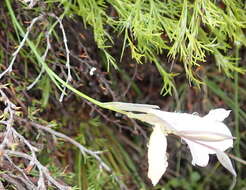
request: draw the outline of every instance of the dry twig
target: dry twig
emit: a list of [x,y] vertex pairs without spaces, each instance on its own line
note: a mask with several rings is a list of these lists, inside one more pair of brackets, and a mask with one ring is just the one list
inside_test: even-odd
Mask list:
[[110,172],[112,171],[110,167],[104,162],[103,161],[98,155],[99,154],[103,152],[99,151],[92,151],[86,148],[76,141],[62,133],[56,131],[52,129],[51,130],[51,125],[50,125],[46,127],[44,126],[28,120],[24,119],[18,117],[17,120],[23,122],[27,124],[30,124],[30,126],[35,127],[35,128],[49,133],[50,134],[63,139],[67,141],[75,146],[80,150],[82,154],[87,154],[93,157],[97,160],[99,161],[100,167],[101,167],[107,171]]
[[[15,176],[7,175],[3,178],[10,183],[15,186],[19,189],[25,189],[24,186],[27,188],[32,186],[32,189],[45,190],[48,183],[55,185],[58,189],[63,190],[68,190],[72,188],[61,184],[52,177],[49,173],[48,169],[39,162],[37,158],[36,153],[38,149],[32,145],[26,138],[16,131],[13,126],[16,115],[17,109],[16,105],[11,102],[8,97],[2,89],[6,87],[1,87],[0,90],[1,100],[6,106],[1,117],[2,119],[0,122],[0,124],[6,126],[6,128],[2,142],[0,145],[0,150],[2,157],[6,159],[9,163],[11,165],[22,175],[17,177],[22,180],[17,181]],[[39,173],[39,177],[38,181],[36,185],[29,180],[25,173],[25,170],[20,168],[15,164],[11,158],[11,157],[20,157],[29,160],[29,164],[28,167],[37,167]],[[14,147],[18,146],[17,142],[21,143],[28,148],[31,153],[30,155],[22,152],[13,151]],[[22,184],[18,181],[25,181],[25,183],[22,182]]]

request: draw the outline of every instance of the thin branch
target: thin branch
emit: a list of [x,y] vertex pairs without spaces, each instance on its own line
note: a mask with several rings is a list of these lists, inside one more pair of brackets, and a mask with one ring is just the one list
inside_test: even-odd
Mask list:
[[[31,145],[27,139],[17,132],[13,126],[16,115],[16,113],[17,107],[9,100],[8,96],[4,93],[2,89],[7,87],[3,86],[0,86],[0,92],[1,98],[0,100],[5,104],[4,115],[3,119],[0,123],[1,124],[6,126],[6,131],[4,134],[4,139],[3,139],[1,144],[0,145],[0,153],[1,151],[3,157],[7,159],[10,163],[16,169],[24,176],[25,184],[29,186],[33,186],[34,184],[27,179],[27,177],[23,171],[23,170],[16,166],[13,162],[9,156],[10,155],[20,156],[21,157],[29,160],[30,161],[29,166],[33,167],[35,165],[38,169],[39,173],[38,186],[31,189],[44,190],[46,189],[45,177],[48,181],[48,183],[51,183],[55,185],[58,189],[63,190],[67,190],[72,189],[68,186],[66,186],[62,185],[53,178],[50,175],[48,169],[43,166],[38,160],[36,154],[37,148]],[[15,141],[19,141],[23,143],[28,148],[31,153],[31,155],[29,155],[25,153],[8,150],[9,147],[13,146],[13,142],[17,142]],[[8,177],[8,181],[14,185],[19,189],[21,189],[21,187],[18,182],[17,184],[15,179],[10,176],[6,176],[4,177]]]
[[25,184],[31,188],[29,189],[34,189],[35,187],[35,186],[27,176],[23,170],[12,161],[12,160],[8,155],[4,155],[4,156],[14,168],[20,172],[24,178]]
[[230,157],[235,160],[241,163],[242,164],[246,165],[246,161],[232,154],[228,153],[227,153],[229,157]]
[[[42,57],[42,58],[44,62],[46,58],[48,53],[51,48],[50,39],[50,35],[51,31],[50,29],[47,33],[46,31],[46,40],[47,44],[46,49]],[[27,90],[31,90],[29,89],[33,88],[34,84],[35,86],[37,82],[38,82],[45,70],[43,66],[42,66],[41,70],[38,76],[27,88]]]
[[0,173],[0,177],[6,181],[10,183],[15,185],[16,186],[18,190],[26,190],[26,188],[17,180],[7,174],[3,173],[1,175]]
[[[107,171],[112,173],[112,169],[97,155],[102,153],[102,151],[92,151],[86,148],[76,141],[62,133],[56,131],[50,128],[50,126],[47,126],[47,127],[28,120],[17,117],[15,117],[15,119],[21,122],[23,122],[32,126],[40,130],[50,133],[50,134],[63,139],[67,141],[75,146],[80,150],[82,154],[86,154],[90,155],[96,159],[99,163],[100,167]],[[126,187],[116,175],[113,175],[114,179],[117,181],[121,188],[122,189],[127,189]]]
[[6,73],[10,72],[8,73],[12,72],[12,68],[16,58],[19,53],[19,52],[23,47],[25,43],[28,38],[30,32],[34,24],[38,21],[43,19],[44,17],[44,15],[39,15],[41,16],[36,17],[32,20],[30,25],[27,28],[27,33],[26,31],[25,35],[22,40],[17,49],[12,55],[13,56],[10,64],[7,69],[0,74],[0,80]]
[[[40,172],[42,172],[42,176],[43,175],[53,184],[59,189],[62,190],[70,190],[72,189],[68,186],[66,186],[62,185],[55,180],[49,173],[48,169],[41,164],[38,160],[34,160],[35,165],[37,166]],[[15,156],[19,157],[32,161],[33,159],[33,157],[25,153],[16,151],[9,150],[5,150],[5,154],[6,154],[10,156]],[[38,187],[38,189],[43,189],[43,187],[41,188]]]
[[[66,53],[66,61],[67,73],[68,71],[67,75],[66,84],[68,84],[71,80],[72,82],[72,78],[70,64],[70,51],[68,47],[67,40],[68,42],[66,35],[62,22],[62,20],[54,14],[52,13],[48,13],[48,15],[54,18],[58,21],[60,28],[62,32],[63,38],[63,42],[65,47]],[[65,94],[66,94],[66,87],[64,86],[62,93],[59,100],[61,103],[63,99]]]
[[20,0],[23,2],[27,4],[28,4],[28,8],[31,9],[32,8],[37,4],[38,0]]
[[135,80],[137,73],[138,69],[138,65],[136,63],[135,66],[134,73],[128,84],[127,88],[126,89],[121,96],[121,97],[125,97],[130,89],[134,80]]
[[16,118],[17,120],[31,125],[32,126],[40,130],[42,130],[47,132],[57,137],[59,137],[67,141],[75,146],[80,150],[82,154],[88,154],[95,158],[99,163],[102,168],[109,172],[111,172],[112,171],[110,167],[97,155],[103,152],[99,151],[92,151],[86,148],[76,141],[62,133],[56,131],[50,128],[50,126],[46,127],[44,126],[28,120],[17,117]]

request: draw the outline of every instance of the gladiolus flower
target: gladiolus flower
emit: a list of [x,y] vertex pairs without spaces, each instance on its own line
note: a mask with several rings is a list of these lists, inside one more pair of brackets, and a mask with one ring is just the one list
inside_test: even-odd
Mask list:
[[113,102],[111,103],[106,103],[105,105],[120,111],[121,113],[125,114],[129,117],[143,121],[153,125],[153,131],[150,137],[148,152],[148,163],[149,165],[148,176],[151,180],[153,185],[156,185],[164,173],[167,167],[167,160],[166,149],[167,145],[166,136],[169,134],[173,134],[179,136],[188,144],[192,157],[192,164],[204,167],[209,163],[209,154],[216,154],[218,159],[224,167],[230,171],[236,177],[236,173],[228,156],[223,152],[227,149],[233,147],[233,137],[229,129],[222,121],[230,115],[230,111],[221,108],[212,110],[205,116],[201,117],[196,114],[169,112],[159,110],[158,106],[152,105]]
[[216,154],[219,160],[223,166],[227,169],[236,177],[236,173],[234,169],[228,156],[223,152],[227,149],[233,147],[233,137],[230,131],[226,125],[222,122],[225,118],[229,116],[230,111],[221,108],[210,111],[206,116],[202,117],[192,114],[167,112],[153,109],[149,112],[162,119],[167,123],[172,130],[171,133],[179,136],[188,144],[190,151],[192,155],[192,164],[197,165],[203,167],[207,166],[209,159],[209,154]]
[[193,159],[191,164],[196,165],[203,167],[207,166],[209,159],[209,154],[216,154],[216,150],[223,151],[233,146],[233,139],[232,135],[230,131],[227,127],[222,121],[229,115],[230,111],[223,109],[219,109],[211,110],[207,116],[201,117],[197,115],[184,113],[178,113],[166,112],[152,109],[151,113],[164,120],[174,129],[173,133],[181,137],[188,145],[190,149]]

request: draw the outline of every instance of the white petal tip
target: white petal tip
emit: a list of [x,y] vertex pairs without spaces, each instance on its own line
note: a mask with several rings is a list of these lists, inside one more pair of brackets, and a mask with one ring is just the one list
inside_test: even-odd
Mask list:
[[217,150],[216,154],[218,159],[223,166],[235,177],[237,176],[236,172],[234,168],[230,159],[224,152]]
[[161,178],[152,178],[154,177],[151,178],[148,174],[149,179],[150,179],[153,186],[156,186],[160,179]]
[[210,112],[204,117],[208,117],[216,121],[222,121],[230,115],[231,110],[227,110],[223,108],[218,108],[216,109],[210,110]]
[[158,183],[162,176],[165,172],[168,165],[167,160],[166,150],[167,146],[167,142],[165,134],[162,131],[161,127],[159,126],[155,126],[152,133],[150,137],[148,151],[148,162],[149,166],[148,171],[148,176],[154,186]]

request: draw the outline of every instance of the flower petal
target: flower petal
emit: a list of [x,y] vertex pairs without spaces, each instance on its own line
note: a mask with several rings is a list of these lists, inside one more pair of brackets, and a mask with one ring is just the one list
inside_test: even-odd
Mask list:
[[210,110],[210,112],[205,116],[203,117],[205,118],[217,121],[222,121],[229,116],[229,115],[231,111],[232,110],[226,110],[222,108],[217,108],[219,109]]
[[177,134],[184,137],[188,139],[199,140],[199,141],[212,142],[218,142],[226,140],[233,139],[233,137],[228,135],[223,134],[214,132],[202,131],[190,131],[186,130],[188,131],[179,131]]
[[202,167],[206,167],[209,161],[209,150],[208,148],[194,142],[184,138],[184,139],[188,145],[190,149],[190,151],[192,155],[192,163],[193,165],[197,165]]
[[148,176],[151,180],[153,185],[155,186],[159,181],[162,176],[165,172],[168,165],[167,160],[166,150],[167,146],[167,142],[166,137],[161,128],[158,124],[154,128],[152,133],[150,137],[148,149],[148,162],[149,166],[148,171]]
[[123,102],[107,102],[102,104],[106,107],[107,107],[121,110],[131,112],[141,112],[148,113],[149,110],[154,109],[159,109],[159,106],[155,105],[143,104],[127,103]]
[[220,162],[227,170],[231,172],[232,175],[236,177],[237,175],[232,165],[231,161],[227,155],[223,152],[218,150],[216,153],[217,157]]
[[[221,141],[211,142],[199,141],[202,142],[202,143],[219,150],[222,151],[224,151],[229,148],[233,147],[233,138],[231,133],[227,126],[224,123],[215,121],[208,120],[204,118],[203,117],[203,121],[206,125],[206,127],[202,128],[212,133],[214,132],[215,133],[223,135],[230,137],[232,138],[230,139],[226,139]],[[211,154],[215,154],[216,153],[214,150],[210,149],[209,153]]]

